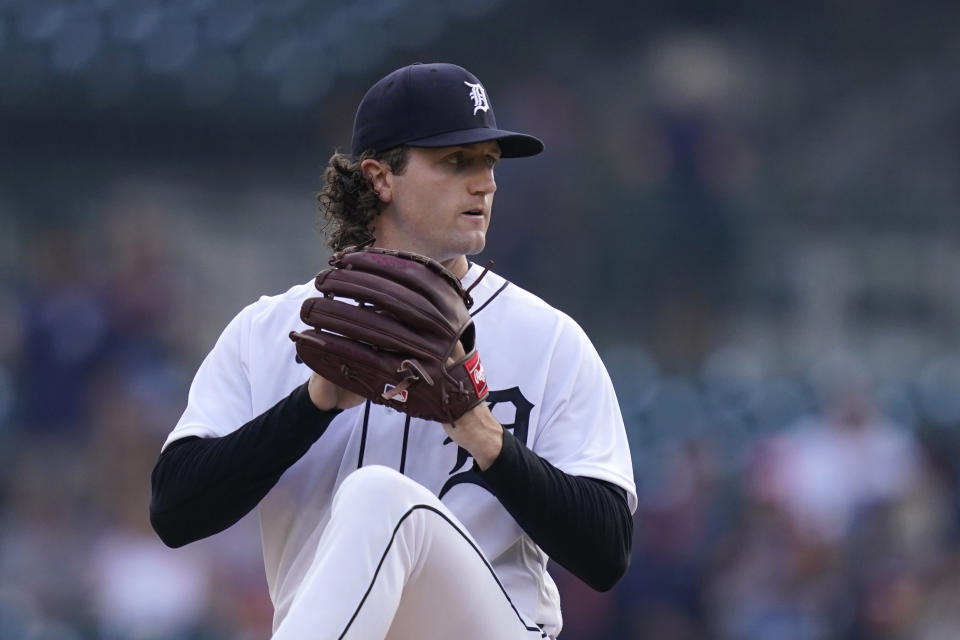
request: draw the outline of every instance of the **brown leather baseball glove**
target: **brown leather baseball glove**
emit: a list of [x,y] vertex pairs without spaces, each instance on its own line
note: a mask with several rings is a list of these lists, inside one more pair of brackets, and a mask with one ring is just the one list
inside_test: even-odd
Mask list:
[[[318,374],[345,389],[415,417],[451,423],[484,400],[488,392],[482,365],[475,347],[475,328],[468,310],[474,303],[457,278],[437,261],[415,253],[372,248],[347,247],[330,258],[332,268],[318,273],[314,286],[324,295],[304,300],[300,318],[313,329],[290,333],[299,358]],[[458,341],[466,354],[453,360]]]

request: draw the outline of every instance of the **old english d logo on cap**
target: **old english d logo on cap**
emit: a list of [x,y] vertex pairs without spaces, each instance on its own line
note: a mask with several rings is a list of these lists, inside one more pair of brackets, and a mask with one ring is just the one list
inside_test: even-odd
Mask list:
[[397,69],[376,82],[367,92],[358,106],[354,122],[351,152],[356,157],[365,152],[378,153],[397,146],[428,147],[456,146],[494,140],[499,143],[502,157],[521,157],[535,155],[543,151],[543,144],[537,137],[498,128],[489,95],[478,79],[464,68],[448,63],[418,64]]
[[473,112],[475,116],[479,110],[485,112],[490,109],[485,90],[480,83],[471,83],[464,80],[464,84],[470,87],[469,96],[473,103],[474,107]]

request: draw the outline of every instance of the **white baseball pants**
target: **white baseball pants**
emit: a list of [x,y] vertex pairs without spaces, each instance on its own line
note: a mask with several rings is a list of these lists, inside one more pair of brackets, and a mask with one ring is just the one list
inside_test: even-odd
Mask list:
[[452,640],[531,640],[543,637],[539,628],[521,618],[473,538],[452,514],[430,491],[394,470],[381,466],[366,466],[348,475],[334,497],[330,520],[318,546],[315,557],[288,612],[273,636],[274,640]]

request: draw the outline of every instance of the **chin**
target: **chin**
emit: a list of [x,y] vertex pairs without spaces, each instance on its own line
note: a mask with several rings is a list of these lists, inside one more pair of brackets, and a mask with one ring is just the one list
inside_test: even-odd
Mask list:
[[486,242],[484,234],[458,234],[447,238],[448,242],[444,243],[443,247],[437,247],[435,251],[426,254],[441,262],[454,259],[463,256],[474,255],[480,253],[484,250]]
[[475,255],[481,253],[485,247],[485,243],[481,242],[464,252],[464,255]]
[[478,236],[474,236],[468,239],[466,243],[466,247],[462,254],[466,255],[473,255],[481,253],[484,249],[486,243],[485,234],[479,234]]

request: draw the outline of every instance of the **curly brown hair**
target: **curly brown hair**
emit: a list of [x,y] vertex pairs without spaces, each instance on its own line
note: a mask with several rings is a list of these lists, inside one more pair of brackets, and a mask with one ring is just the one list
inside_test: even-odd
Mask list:
[[402,174],[406,167],[408,158],[408,146],[399,146],[377,153],[366,152],[358,157],[337,152],[331,157],[324,172],[324,184],[317,196],[320,214],[325,223],[323,229],[328,244],[335,252],[351,245],[359,245],[373,238],[371,227],[374,220],[381,212],[383,205],[369,180],[363,175],[360,164],[367,158],[373,158],[387,165],[393,174]]

